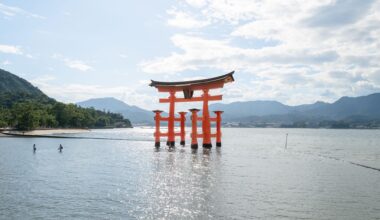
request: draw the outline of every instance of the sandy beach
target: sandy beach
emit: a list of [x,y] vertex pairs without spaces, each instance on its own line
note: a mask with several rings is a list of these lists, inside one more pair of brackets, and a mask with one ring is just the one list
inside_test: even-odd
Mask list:
[[[37,135],[45,135],[62,134],[66,134],[83,133],[91,131],[88,129],[38,129],[36,130],[28,131],[24,132],[20,131],[6,131],[3,133],[11,134],[22,135],[22,134],[27,136],[28,135],[32,136]],[[0,135],[4,135],[5,134],[0,134]]]

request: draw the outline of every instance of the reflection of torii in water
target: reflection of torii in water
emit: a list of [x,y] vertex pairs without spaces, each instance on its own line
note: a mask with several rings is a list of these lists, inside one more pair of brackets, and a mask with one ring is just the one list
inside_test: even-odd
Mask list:
[[[216,117],[212,118],[209,116],[208,102],[213,101],[222,100],[222,95],[210,95],[209,91],[213,89],[223,88],[224,84],[234,81],[233,75],[234,71],[227,74],[217,77],[200,80],[173,82],[167,82],[151,81],[150,86],[157,88],[159,92],[166,92],[170,94],[168,98],[159,99],[159,103],[169,103],[169,117],[163,117],[160,115],[162,111],[158,110],[154,111],[156,113],[155,118],[156,123],[155,142],[156,140],[155,146],[160,147],[160,137],[167,136],[167,145],[174,148],[175,142],[175,136],[181,136],[181,145],[185,145],[185,132],[184,128],[186,118],[185,117],[186,112],[180,112],[180,117],[175,119],[175,102],[188,102],[203,101],[202,117],[197,116],[198,109],[191,109],[192,115],[192,132],[191,136],[192,140],[192,148],[198,148],[197,138],[203,138],[203,147],[208,148],[212,148],[211,139],[212,137],[216,137],[216,146],[221,146],[221,117],[222,111],[215,111]],[[160,121],[168,121],[168,132],[164,133],[160,132]],[[216,121],[216,134],[211,134],[210,121]],[[175,121],[179,121],[181,124],[180,128],[180,133],[176,133],[174,130],[174,125]],[[197,134],[197,121],[202,121],[202,134]],[[203,94],[199,97],[193,97],[195,91],[200,90]],[[183,92],[183,98],[176,97],[176,92]]]

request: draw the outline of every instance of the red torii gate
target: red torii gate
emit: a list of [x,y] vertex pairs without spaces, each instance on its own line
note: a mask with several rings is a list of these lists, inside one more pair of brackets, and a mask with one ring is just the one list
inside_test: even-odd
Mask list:
[[[197,138],[203,138],[203,147],[208,148],[212,148],[211,140],[212,136],[216,138],[216,146],[221,146],[221,117],[222,111],[214,111],[217,117],[210,117],[208,105],[208,101],[213,101],[222,100],[222,95],[210,95],[209,90],[214,89],[223,88],[224,84],[234,81],[233,75],[234,71],[230,72],[230,73],[216,77],[200,80],[173,82],[161,82],[152,80],[150,86],[158,89],[158,92],[168,92],[170,97],[159,99],[159,103],[169,103],[169,113],[168,117],[161,117],[162,110],[155,110],[155,121],[156,129],[154,134],[155,138],[155,146],[160,148],[160,137],[167,137],[167,144],[170,148],[175,146],[175,137],[180,136],[181,140],[180,144],[185,146],[185,130],[186,112],[179,112],[180,117],[176,118],[175,115],[175,102],[188,102],[203,101],[202,117],[197,116],[198,109],[190,109],[191,113],[192,127],[191,140],[192,138],[191,148],[198,148]],[[168,125],[168,132],[166,133],[160,132],[160,121],[167,121]],[[211,134],[211,129],[210,122],[215,120],[216,124],[216,134]],[[197,134],[197,121],[202,121],[202,134]],[[180,122],[180,131],[178,134],[174,130],[174,125],[176,121]],[[203,94],[199,97],[193,97],[194,91],[198,90],[202,91]],[[176,97],[176,92],[183,92],[184,96],[183,98]]]

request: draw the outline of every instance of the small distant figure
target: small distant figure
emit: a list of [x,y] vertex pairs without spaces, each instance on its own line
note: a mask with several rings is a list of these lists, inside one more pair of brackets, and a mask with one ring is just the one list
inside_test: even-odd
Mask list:
[[287,149],[288,135],[288,133],[286,133],[286,140],[285,145],[285,149]]
[[58,149],[60,153],[61,153],[63,149],[63,145],[62,147],[61,143]]
[[35,154],[36,150],[36,146],[37,145],[33,144],[33,151]]

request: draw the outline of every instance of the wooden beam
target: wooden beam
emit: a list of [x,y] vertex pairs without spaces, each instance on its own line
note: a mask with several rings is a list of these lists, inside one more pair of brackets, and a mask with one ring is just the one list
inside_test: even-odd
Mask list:
[[[168,136],[168,133],[160,132],[159,131],[158,136],[162,137],[167,136]],[[157,132],[155,132],[154,135],[157,135]]]
[[[210,121],[213,122],[217,121],[217,118],[210,118]],[[198,121],[202,121],[204,119],[202,117],[198,117],[197,119]]]
[[[161,133],[157,134],[161,137],[167,137],[168,135],[168,133],[159,132]],[[175,132],[174,135],[177,136],[181,136],[181,133],[179,132]],[[155,135],[157,135],[156,131],[154,134]]]
[[[162,117],[161,116],[160,121],[168,121],[169,119],[169,117]],[[174,121],[178,121],[177,122],[182,120],[180,119],[182,118],[174,118]]]
[[[203,134],[197,134],[197,138],[203,138]],[[211,139],[212,138],[215,138],[216,136],[216,134],[210,134]]]
[[[174,102],[190,102],[203,101],[204,99],[204,97],[194,97],[189,99],[181,98],[176,98],[175,97]],[[214,96],[209,96],[208,99],[210,101],[217,101],[222,100],[222,95],[216,95]],[[168,98],[161,98],[160,100],[159,98],[159,103],[169,103],[170,101],[170,99]]]

